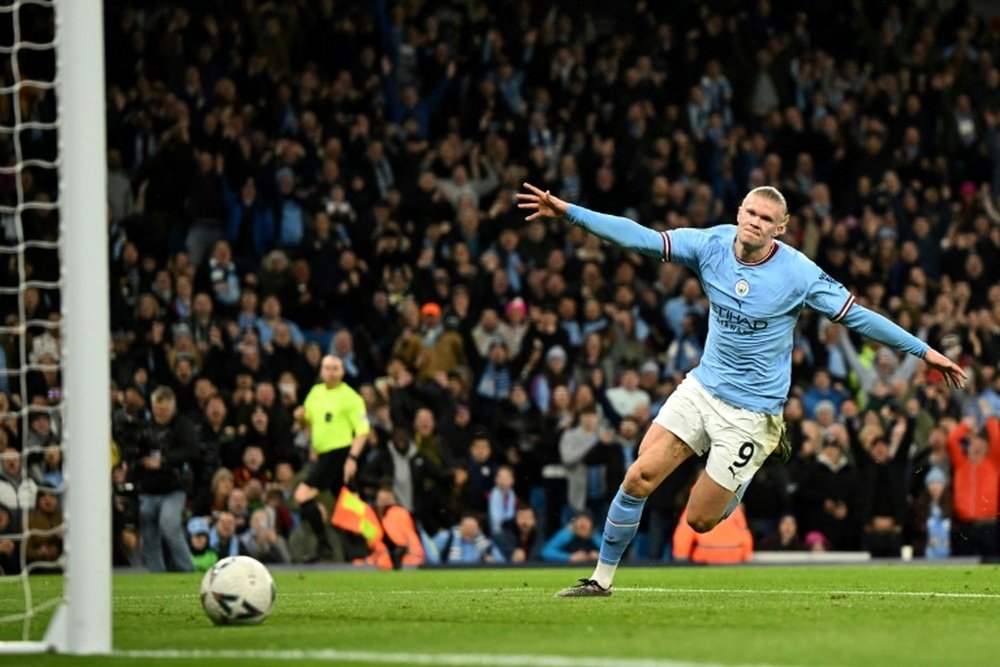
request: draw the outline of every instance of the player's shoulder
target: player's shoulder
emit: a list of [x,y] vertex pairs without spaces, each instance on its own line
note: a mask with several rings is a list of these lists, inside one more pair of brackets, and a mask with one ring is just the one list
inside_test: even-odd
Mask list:
[[734,224],[719,224],[702,230],[708,238],[722,242],[731,242],[735,240],[737,226]]
[[823,273],[819,266],[811,259],[799,250],[786,243],[777,240],[778,250],[775,254],[775,259],[780,260],[776,263],[784,269],[794,271],[794,276],[802,278],[810,282],[819,277]]
[[722,224],[705,228],[684,228],[682,233],[688,235],[703,253],[711,254],[715,251],[731,248],[735,238],[736,226],[729,224]]

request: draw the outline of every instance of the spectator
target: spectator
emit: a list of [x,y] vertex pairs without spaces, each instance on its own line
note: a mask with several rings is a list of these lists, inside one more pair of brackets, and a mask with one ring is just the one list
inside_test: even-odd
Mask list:
[[861,442],[860,434],[851,438],[851,449],[857,470],[858,481],[857,498],[857,519],[862,531],[862,548],[868,550],[873,556],[898,557],[902,543],[902,534],[907,512],[906,498],[907,494],[906,474],[912,437],[912,423],[903,415],[893,415],[895,419],[890,436],[875,434],[867,446]]
[[952,503],[947,474],[935,466],[928,472],[924,479],[925,488],[916,501],[917,536],[914,546],[915,553],[929,559],[947,558],[951,555]]
[[31,533],[27,540],[25,551],[25,562],[30,566],[34,564],[44,570],[58,570],[61,566],[59,560],[63,553],[63,536],[64,530],[63,515],[57,491],[49,487],[39,487],[35,509],[29,513],[28,528]]
[[215,550],[209,545],[211,529],[207,520],[200,516],[195,516],[188,520],[187,529],[189,546],[192,556],[192,564],[196,572],[206,572],[213,567],[220,558]]
[[225,509],[229,495],[235,487],[235,479],[233,474],[228,468],[220,467],[214,472],[210,486],[212,494],[210,512],[214,513]]
[[217,514],[209,539],[210,548],[217,553],[220,558],[242,555],[247,555],[246,551],[236,533],[236,521],[233,515],[228,511],[224,510]]
[[[996,525],[999,511],[998,498],[1000,491],[1000,419],[990,415],[985,424],[985,435],[979,431],[973,417],[968,417],[954,427],[948,435],[947,444],[953,470],[954,518],[952,545],[953,552],[957,555],[978,554],[988,556],[997,554],[997,542]],[[962,448],[962,441],[969,437],[967,451]]]
[[237,193],[229,185],[224,175],[221,181],[223,199],[227,212],[228,219],[226,231],[226,240],[231,244],[237,269],[242,274],[254,269],[266,253],[275,236],[275,221],[271,207],[261,194],[254,178],[248,177],[239,184]]
[[190,572],[193,568],[182,521],[192,469],[198,458],[197,437],[193,425],[185,416],[177,414],[176,400],[173,391],[167,387],[158,387],[151,396],[152,419],[140,439],[129,444],[126,460],[130,461],[138,493],[143,557],[146,567],[155,572],[166,571],[162,547],[165,542],[169,551],[173,569]]
[[577,425],[565,430],[559,440],[559,448],[560,460],[566,469],[567,487],[567,505],[576,512],[583,511],[586,507],[589,490],[588,470],[584,460],[587,454],[599,441],[601,435],[599,415],[595,406],[585,406],[579,410],[579,421]]
[[595,563],[599,557],[600,541],[594,531],[594,521],[592,515],[588,512],[584,511],[576,514],[569,525],[565,526],[547,541],[542,550],[542,557],[545,561],[554,562]]
[[686,508],[677,524],[674,535],[673,555],[676,560],[703,563],[729,564],[751,561],[753,554],[753,539],[741,506],[737,506],[734,512],[708,532],[698,533],[686,521]]
[[451,478],[448,473],[420,452],[410,436],[410,431],[404,426],[396,426],[388,443],[380,446],[359,473],[359,481],[363,486],[379,488],[386,480],[390,480],[393,502],[409,512],[422,528],[432,534],[448,525],[444,515],[446,498],[450,489]]
[[623,416],[635,416],[637,408],[641,406],[648,410],[650,403],[649,395],[639,387],[639,374],[635,369],[627,368],[622,371],[618,385],[606,391],[608,400],[617,414]]
[[495,538],[501,533],[503,525],[514,519],[520,502],[514,490],[515,478],[513,469],[506,465],[501,465],[496,470],[493,487],[489,490],[488,499],[488,505],[489,533]]
[[435,541],[441,556],[441,562],[449,564],[469,564],[492,563],[499,564],[504,562],[503,554],[490,538],[485,535],[475,514],[469,513],[462,516],[459,522],[448,531],[441,533]]
[[19,574],[21,570],[20,547],[21,540],[20,535],[19,519],[15,512],[11,511],[6,505],[0,503],[0,540],[0,574],[7,576]]
[[241,288],[237,266],[232,259],[232,250],[228,241],[220,240],[213,245],[212,253],[207,262],[199,271],[199,275],[196,281],[196,289],[211,294],[216,304],[223,310],[229,312],[234,312],[240,300]]
[[848,434],[840,424],[834,429],[823,435],[821,451],[800,485],[798,497],[810,532],[817,531],[837,550],[851,550],[857,548],[856,511],[855,504],[857,476],[844,451],[848,445]]
[[269,508],[262,508],[254,511],[251,515],[248,529],[239,540],[248,555],[264,563],[275,563],[279,564],[291,562],[291,557],[287,546],[283,537],[277,533],[274,512]]
[[805,551],[805,546],[798,532],[798,524],[794,514],[787,513],[782,515],[775,530],[763,538],[758,547],[758,551]]
[[468,451],[466,470],[463,507],[482,516],[488,512],[489,492],[493,485],[498,465],[493,453],[493,445],[490,436],[484,432],[478,432],[474,436]]
[[506,561],[514,564],[527,563],[536,563],[542,561],[542,551],[544,544],[543,534],[539,528],[534,510],[529,506],[522,506],[517,509],[514,519],[505,523],[503,528],[495,538],[496,543],[501,550]]

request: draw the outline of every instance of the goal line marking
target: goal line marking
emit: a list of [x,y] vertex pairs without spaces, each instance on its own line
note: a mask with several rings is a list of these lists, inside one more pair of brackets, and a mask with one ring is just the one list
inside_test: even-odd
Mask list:
[[[957,599],[976,599],[989,600],[1000,599],[1000,593],[988,593],[925,591],[834,590],[711,588],[629,587],[614,587],[615,592],[638,593],[654,593],[746,595],[811,595],[820,596],[831,595],[881,597],[911,597]],[[416,589],[404,589],[373,591],[372,595],[423,595],[437,593],[460,594],[540,594],[539,588],[518,588]],[[197,599],[197,594],[162,594],[158,595],[115,595],[114,600],[187,599]],[[278,593],[278,598],[324,597],[342,595],[356,595],[356,591],[313,591],[303,592]]]

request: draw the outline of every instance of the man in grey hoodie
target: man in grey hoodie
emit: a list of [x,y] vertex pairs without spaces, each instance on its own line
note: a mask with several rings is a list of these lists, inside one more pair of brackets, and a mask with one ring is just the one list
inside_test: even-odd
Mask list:
[[587,467],[583,459],[593,446],[598,442],[600,435],[600,418],[594,405],[581,408],[577,425],[566,430],[560,439],[559,446],[560,458],[566,470],[567,480],[567,500],[570,507],[575,513],[585,510],[588,493],[588,480]]

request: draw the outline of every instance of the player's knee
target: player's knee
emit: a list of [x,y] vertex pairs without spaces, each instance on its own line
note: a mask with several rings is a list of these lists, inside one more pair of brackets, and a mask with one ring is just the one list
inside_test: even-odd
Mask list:
[[650,495],[656,486],[652,475],[645,473],[641,467],[637,465],[632,465],[627,472],[622,484],[623,490],[631,496],[638,498],[644,498]]
[[707,517],[689,513],[687,517],[687,523],[696,533],[706,533],[713,529],[718,522],[714,519],[711,519]]

